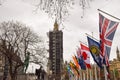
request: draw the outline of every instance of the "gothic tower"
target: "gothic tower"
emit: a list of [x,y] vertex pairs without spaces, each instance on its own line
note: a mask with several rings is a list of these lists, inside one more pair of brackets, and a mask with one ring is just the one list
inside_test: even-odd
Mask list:
[[53,31],[49,31],[49,67],[50,73],[49,80],[61,80],[62,66],[63,68],[62,62],[63,64],[63,33],[60,29],[59,31],[59,25],[58,27],[57,21],[55,21],[54,26],[54,27]]
[[120,62],[120,55],[118,47],[117,48],[116,53],[117,57],[117,61],[118,59]]

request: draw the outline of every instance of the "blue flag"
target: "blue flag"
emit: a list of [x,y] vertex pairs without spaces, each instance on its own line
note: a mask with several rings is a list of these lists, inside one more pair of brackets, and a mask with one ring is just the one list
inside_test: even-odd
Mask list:
[[102,58],[100,54],[100,43],[99,43],[91,38],[87,36],[89,47],[91,54],[94,60],[99,67],[102,68]]
[[81,56],[78,58],[78,62],[81,68],[81,69],[86,70],[86,66],[84,60],[83,61],[83,56]]

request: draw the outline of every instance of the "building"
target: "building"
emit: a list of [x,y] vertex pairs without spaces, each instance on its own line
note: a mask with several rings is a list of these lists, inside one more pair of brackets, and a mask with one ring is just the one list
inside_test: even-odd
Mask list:
[[63,65],[62,66],[63,62],[63,33],[60,29],[59,31],[58,25],[56,20],[55,22],[53,31],[49,31],[49,57],[48,64],[49,70],[48,68],[49,72],[49,80],[61,80],[61,76]]
[[110,72],[110,76],[112,80],[120,80],[120,55],[118,47],[117,48],[116,52],[117,58],[115,59],[112,60],[114,61],[110,61],[110,69],[109,67]]

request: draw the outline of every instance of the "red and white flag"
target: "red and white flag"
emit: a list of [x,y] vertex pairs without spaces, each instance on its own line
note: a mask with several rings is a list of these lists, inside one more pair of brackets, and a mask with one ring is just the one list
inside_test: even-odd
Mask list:
[[78,49],[76,51],[78,59],[79,57],[80,59],[81,54],[81,50],[78,46]]
[[80,44],[81,48],[81,54],[83,57],[83,59],[87,67],[87,68],[91,69],[90,60],[90,53],[89,49],[86,45]]

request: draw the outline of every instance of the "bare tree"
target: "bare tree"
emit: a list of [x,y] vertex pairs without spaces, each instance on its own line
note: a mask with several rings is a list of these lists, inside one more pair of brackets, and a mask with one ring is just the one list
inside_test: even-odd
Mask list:
[[6,1],[4,0],[0,0],[0,6]]
[[[56,20],[57,20],[58,24],[61,24],[63,22],[65,22],[63,21],[67,18],[65,17],[68,17],[70,13],[69,12],[70,9],[73,8],[73,5],[78,5],[78,3],[81,7],[82,10],[83,8],[83,17],[84,15],[84,11],[87,7],[88,5],[89,7],[89,2],[94,0],[37,0],[38,2],[36,6],[37,7],[36,10],[40,9],[41,10],[42,10],[46,13],[52,18]],[[0,0],[0,6],[2,4],[4,0]],[[74,3],[77,2],[77,4]]]
[[42,38],[37,35],[32,31],[25,25],[18,22],[9,21],[7,22],[2,22],[0,25],[0,52],[4,54],[7,58],[9,65],[9,70],[11,78],[11,80],[16,80],[17,72],[20,67],[24,65],[24,62],[27,52],[30,52],[30,61],[35,63],[38,64],[38,62],[41,66],[42,62],[42,58],[41,60],[37,59],[40,57],[45,58],[45,51],[46,51]]
[[59,24],[63,21],[64,21],[65,17],[69,15],[69,11],[68,13],[69,7],[70,9],[72,4],[73,5],[74,4],[74,0],[39,0],[39,2],[37,6],[37,9],[41,9],[42,10],[46,12],[44,13],[47,13],[51,18],[52,16],[52,18],[57,20]]
[[58,24],[62,24],[60,23],[64,22],[65,18],[68,16],[69,16],[70,13],[69,12],[70,9],[74,7],[73,6],[76,2],[79,2],[79,4],[77,3],[76,6],[77,4],[80,5],[81,7],[82,10],[83,8],[83,17],[84,15],[84,11],[87,7],[88,5],[89,7],[89,2],[93,0],[77,0],[79,1],[75,0],[38,0],[39,2],[37,6],[37,10],[38,9],[42,10],[46,13],[51,17],[52,17],[52,18],[57,20]]

